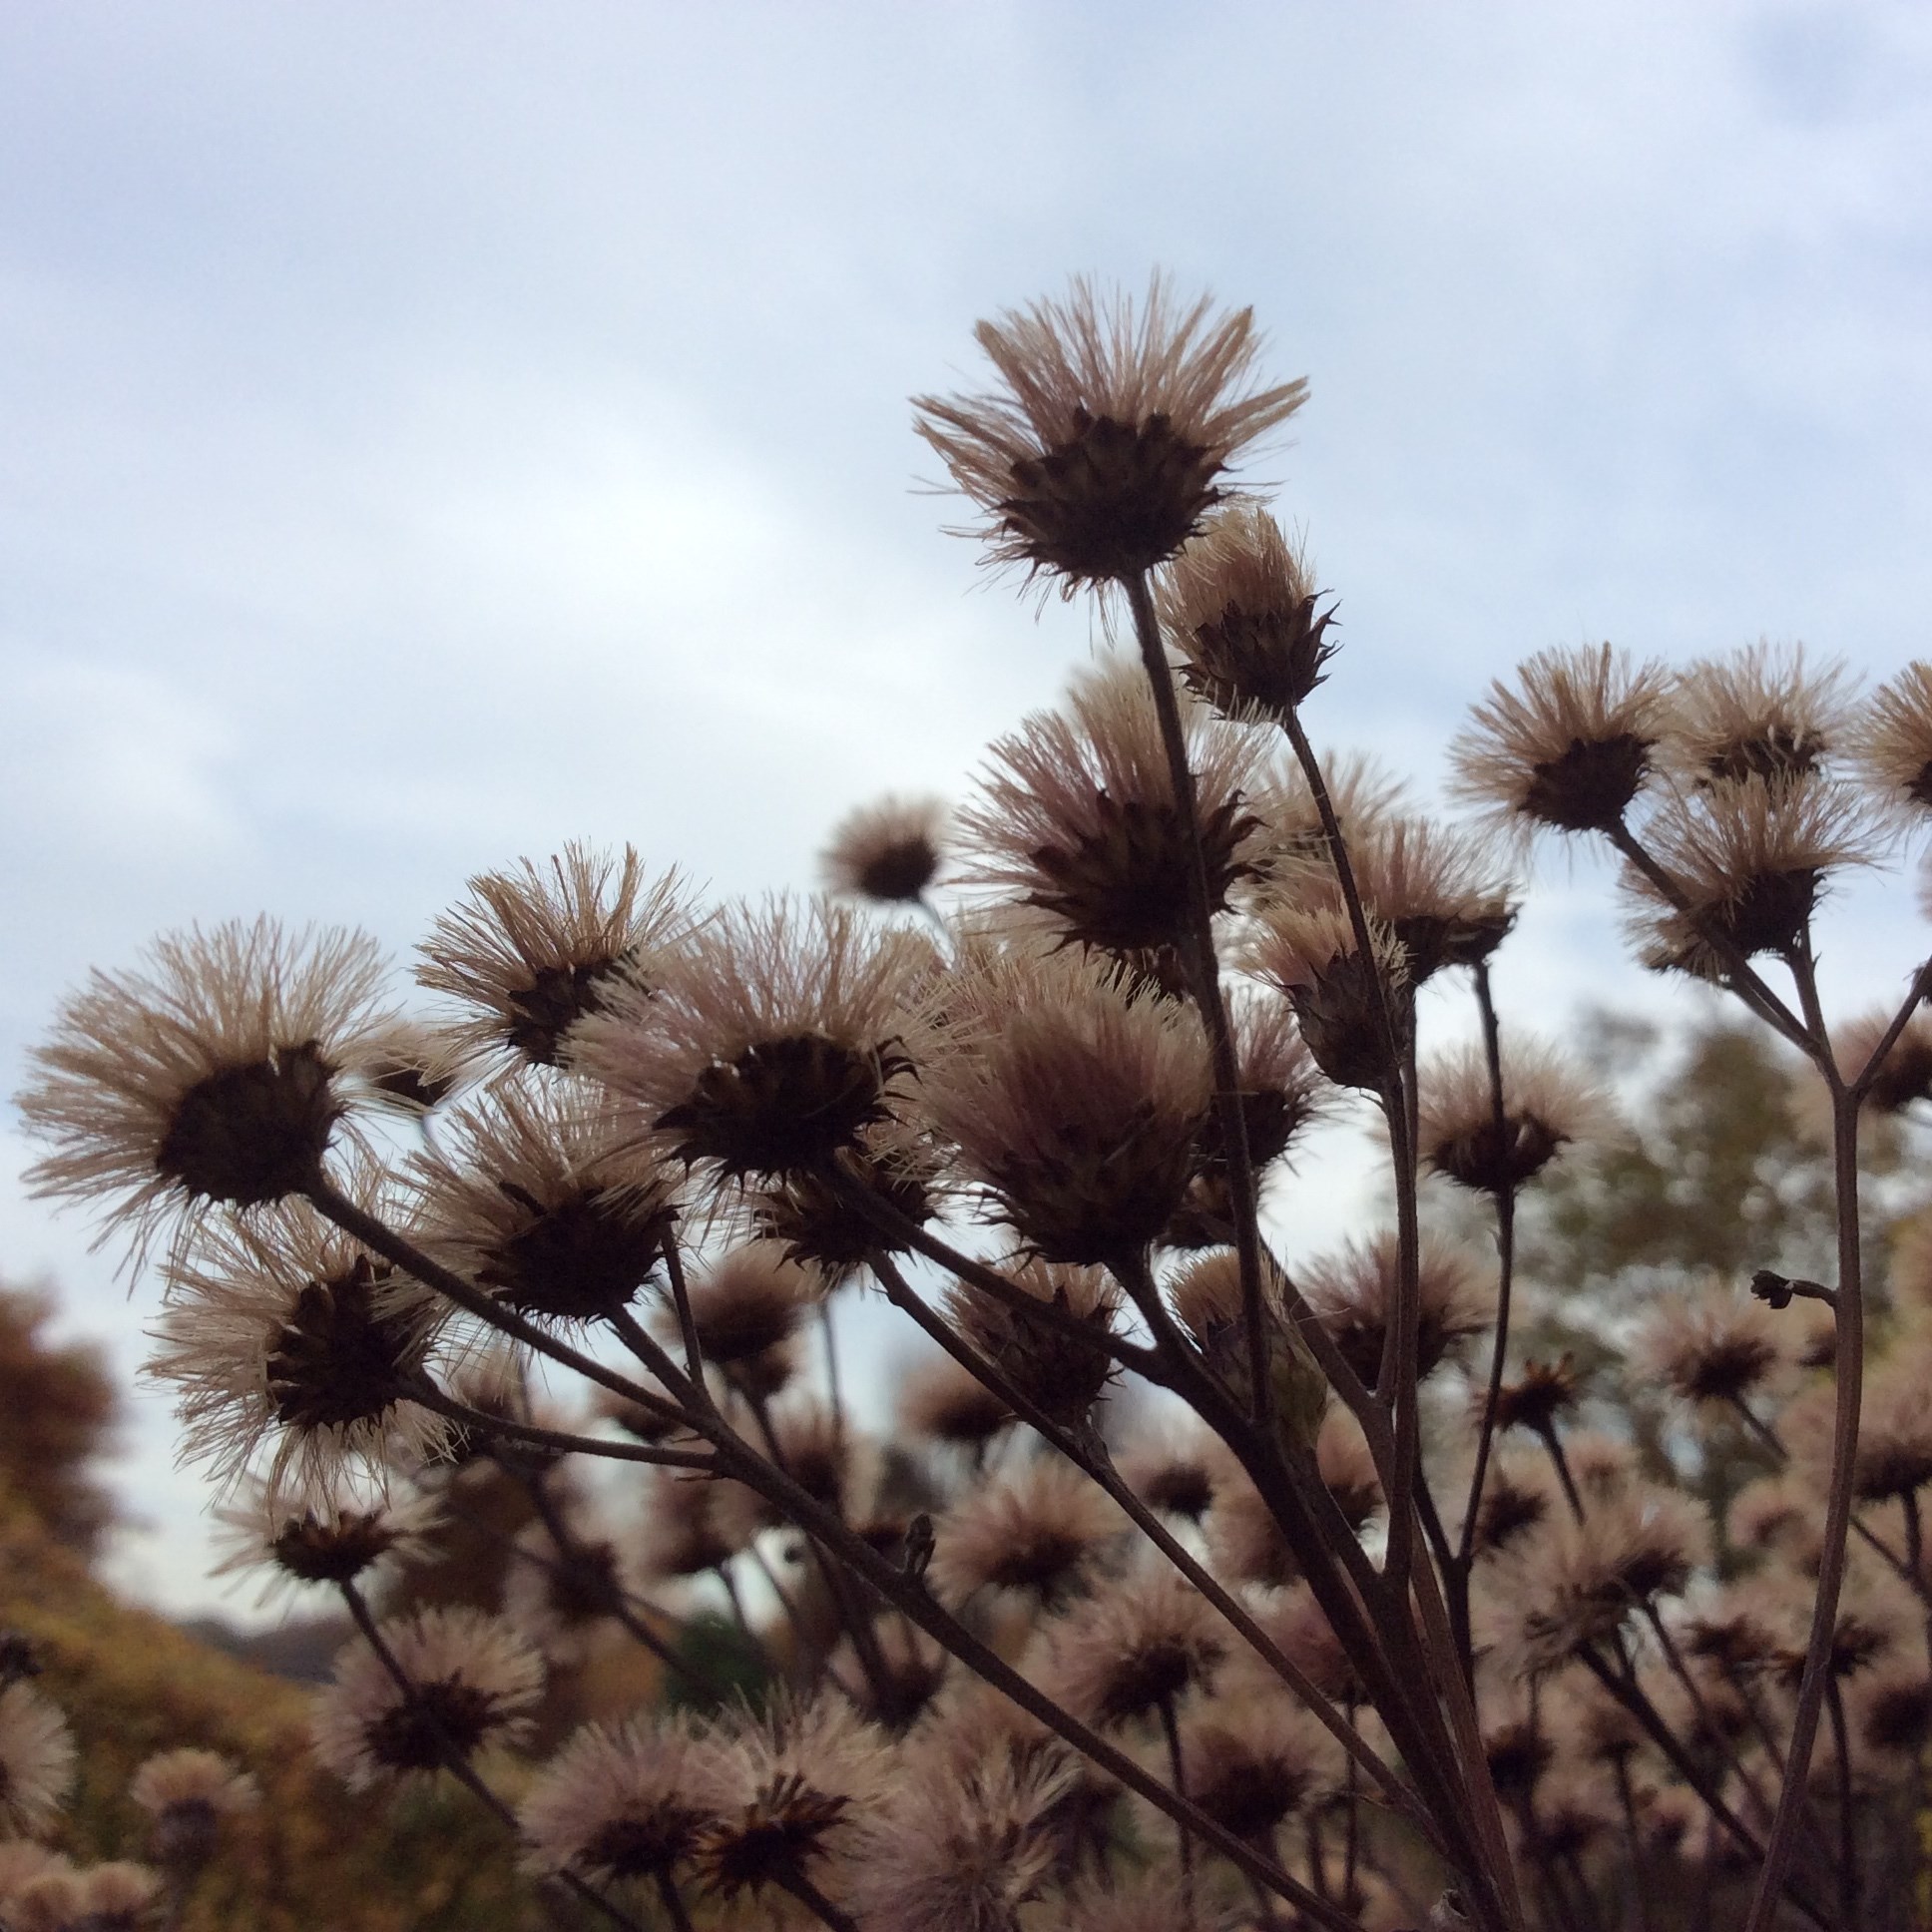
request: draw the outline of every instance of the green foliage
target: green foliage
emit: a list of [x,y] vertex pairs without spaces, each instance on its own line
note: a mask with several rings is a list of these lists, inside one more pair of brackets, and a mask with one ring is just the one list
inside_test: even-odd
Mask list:
[[776,1686],[766,1648],[729,1618],[711,1612],[699,1612],[683,1628],[674,1654],[684,1668],[665,1673],[663,1702],[668,1710],[684,1709],[708,1716],[728,1704],[741,1702],[761,1710]]

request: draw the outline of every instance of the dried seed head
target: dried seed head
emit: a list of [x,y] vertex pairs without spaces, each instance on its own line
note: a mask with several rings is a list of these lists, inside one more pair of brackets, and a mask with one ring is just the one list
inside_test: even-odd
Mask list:
[[1304,1583],[1296,1583],[1275,1603],[1259,1612],[1257,1619],[1267,1636],[1321,1694],[1349,1709],[1368,1703],[1368,1691],[1326,1616]]
[[0,1824],[8,1833],[37,1834],[49,1826],[59,1811],[74,1780],[77,1753],[73,1737],[61,1710],[29,1683],[15,1682],[0,1688]]
[[572,1872],[596,1885],[607,1886],[630,1880],[668,1878],[685,1866],[695,1852],[700,1832],[715,1819],[723,1794],[717,1754],[688,1714],[674,1713],[658,1721],[638,1716],[620,1724],[594,1723],[580,1727],[531,1784],[517,1810],[530,1868],[543,1873]]
[[[1283,882],[1307,876],[1310,868],[1330,864],[1327,837],[1315,796],[1297,757],[1276,755],[1266,766],[1250,803],[1261,822],[1255,862],[1260,875],[1256,896],[1262,899],[1289,896]],[[1319,759],[1322,783],[1349,851],[1384,821],[1396,815],[1413,816],[1415,805],[1405,782],[1386,771],[1371,755],[1352,753]]]
[[950,1356],[941,1356],[922,1364],[900,1382],[897,1404],[900,1427],[910,1436],[980,1452],[1014,1420],[1006,1403]]
[[1664,1385],[1687,1402],[1732,1407],[1776,1380],[1788,1361],[1778,1319],[1762,1302],[1722,1284],[1711,1284],[1695,1294],[1670,1295],[1660,1302],[1631,1344],[1630,1363],[1640,1380]]
[[1865,1502],[1913,1496],[1932,1480],[1932,1343],[1915,1336],[1895,1348],[1875,1371],[1868,1370],[1853,1470],[1854,1492]]
[[1053,1419],[1070,1425],[1083,1422],[1117,1370],[1108,1343],[1115,1332],[1123,1299],[1118,1288],[1100,1268],[1059,1266],[1030,1259],[1001,1268],[1002,1277],[1043,1308],[1039,1318],[971,1282],[960,1280],[948,1292],[946,1313],[961,1335],[1014,1383],[1018,1390]]
[[422,947],[418,983],[456,998],[467,1011],[461,1035],[476,1048],[512,1054],[530,1066],[562,1066],[572,1030],[588,1014],[600,1011],[619,978],[648,983],[654,954],[683,942],[694,926],[687,887],[675,871],[650,880],[636,851],[627,846],[620,857],[573,842],[541,868],[526,858],[511,870],[478,875],[469,881],[467,899],[443,915]]
[[790,1260],[815,1270],[826,1287],[838,1285],[869,1265],[875,1256],[907,1252],[906,1242],[882,1231],[851,1207],[846,1189],[855,1185],[913,1223],[922,1227],[940,1208],[939,1156],[926,1137],[889,1125],[865,1133],[838,1158],[839,1180],[799,1174],[777,1188],[750,1198],[748,1218],[760,1236],[782,1247]]
[[1668,753],[1690,782],[1700,786],[1756,779],[1773,783],[1821,774],[1830,756],[1844,747],[1852,710],[1851,677],[1842,664],[1818,672],[1806,667],[1802,646],[1779,648],[1762,643],[1721,658],[1701,662],[1677,678]]
[[[1888,1658],[1922,1625],[1922,1612],[1913,1596],[1893,1574],[1853,1565],[1847,1574],[1836,1612],[1827,1658],[1827,1669],[1839,1681],[1854,1679]],[[1772,1677],[1791,1692],[1796,1690],[1803,1673],[1816,1595],[1805,1579],[1791,1579],[1780,1593],[1786,1643],[1773,1664]]]
[[1850,749],[1862,778],[1888,813],[1916,826],[1932,806],[1932,665],[1914,661],[1875,694],[1853,722],[1849,734]]
[[1808,1478],[1788,1474],[1759,1478],[1741,1487],[1732,1499],[1725,1517],[1726,1540],[1734,1547],[1790,1561],[1801,1570],[1814,1571],[1822,1539],[1822,1514]]
[[[1239,1105],[1249,1167],[1257,1178],[1289,1152],[1296,1139],[1325,1113],[1319,1077],[1300,1035],[1290,1007],[1272,997],[1229,1001]],[[1235,1218],[1229,1171],[1217,1104],[1208,1105],[1197,1129],[1195,1171],[1182,1208],[1162,1232],[1162,1245],[1199,1248],[1224,1243],[1232,1239]]]
[[437,1148],[415,1160],[422,1241],[429,1252],[491,1291],[500,1303],[523,1315],[562,1321],[590,1321],[626,1308],[650,1282],[679,1213],[675,1179],[642,1140],[638,1124],[573,1087],[504,1080],[452,1117]]
[[[734,1246],[689,1282],[690,1308],[705,1358],[748,1393],[762,1399],[790,1378],[786,1349],[806,1311],[821,1298],[821,1279],[786,1258],[775,1242],[755,1241]],[[667,1313],[659,1324],[669,1333],[676,1323]]]
[[1263,1693],[1241,1696],[1222,1694],[1181,1723],[1181,1740],[1189,1797],[1231,1834],[1248,1841],[1263,1841],[1285,1821],[1320,1799],[1331,1782],[1330,1761],[1334,1753],[1326,1735],[1304,1709],[1283,1695]]
[[907,931],[870,929],[844,907],[776,900],[761,908],[733,907],[660,965],[650,987],[626,987],[578,1028],[574,1066],[643,1109],[674,1154],[688,1166],[704,1162],[725,1180],[785,1181],[819,1171],[902,1108],[911,1065],[903,1044],[904,1006],[933,960],[930,943]]
[[1150,1508],[1198,1525],[1211,1506],[1224,1467],[1215,1459],[1205,1431],[1133,1443],[1119,1455],[1122,1477],[1136,1496]]
[[[932,1703],[944,1684],[950,1664],[949,1654],[934,1640],[902,1617],[887,1617],[873,1627],[880,1681],[875,1683],[866,1670],[850,1637],[842,1638],[827,1660],[827,1674],[838,1686],[859,1713],[894,1736],[904,1733]],[[887,1526],[871,1525],[874,1535]],[[903,1533],[894,1540],[903,1546]]]
[[1558,1420],[1574,1410],[1580,1398],[1581,1380],[1572,1355],[1568,1354],[1553,1362],[1526,1360],[1517,1379],[1503,1382],[1498,1390],[1493,1424],[1499,1432],[1521,1427],[1542,1434],[1553,1428]]
[[117,1860],[83,1869],[78,1875],[76,1932],[137,1932],[153,1923],[153,1913],[165,1888],[162,1874],[134,1861]]
[[502,1614],[513,1629],[553,1667],[582,1665],[613,1632],[614,1624],[643,1592],[644,1580],[634,1547],[613,1534],[602,1512],[582,1490],[561,1479],[562,1471],[545,1482],[545,1512],[522,1528],[509,1547],[501,1597]]
[[404,1692],[372,1650],[359,1640],[338,1657],[333,1685],[319,1696],[312,1717],[312,1743],[319,1760],[353,1789],[434,1773],[454,1761],[466,1760],[487,1745],[517,1743],[527,1734],[544,1678],[542,1660],[501,1621],[466,1608],[432,1608],[381,1626],[383,1640],[411,1688]]
[[1142,1718],[1209,1689],[1227,1654],[1228,1630],[1203,1596],[1177,1570],[1149,1570],[1102,1587],[1047,1627],[1042,1683],[1049,1695],[1087,1721],[1107,1730]]
[[835,827],[820,863],[826,891],[882,904],[919,904],[942,868],[950,809],[944,800],[929,796],[910,798],[891,795],[854,810]]
[[[1876,1114],[1902,1114],[1915,1103],[1932,1100],[1932,1023],[1922,1010],[1913,1014],[1895,1039],[1865,1095],[1862,1105]],[[1841,1075],[1849,1082],[1862,1077],[1890,1027],[1890,1016],[1879,1012],[1834,1029],[1831,1038],[1834,1057]]]
[[1519,1678],[1540,1677],[1569,1663],[1582,1650],[1609,1642],[1633,1614],[1665,1597],[1681,1594],[1707,1553],[1701,1519],[1687,1497],[1653,1487],[1620,1501],[1598,1502],[1582,1525],[1567,1517],[1547,1525],[1518,1553],[1485,1571],[1492,1581],[1486,1607],[1489,1635],[1500,1663]]
[[1730,1681],[1749,1681],[1773,1666],[1779,1649],[1774,1602],[1754,1579],[1731,1587],[1685,1618],[1679,1635],[1684,1651]]
[[1215,315],[1206,296],[1178,314],[1165,281],[1157,275],[1140,307],[1122,293],[1106,298],[1085,278],[1075,278],[1066,301],[1044,300],[975,328],[1004,385],[997,393],[951,399],[915,397],[916,426],[945,462],[957,487],[987,514],[980,530],[991,561],[1058,573],[1065,591],[1146,571],[1174,556],[1225,493],[1217,481],[1245,446],[1292,415],[1307,393],[1303,382],[1256,390],[1251,372],[1259,345],[1248,309]]
[[222,1822],[257,1808],[262,1794],[254,1778],[218,1752],[190,1747],[150,1755],[137,1769],[129,1785],[128,1797],[152,1818],[152,1856],[167,1869],[191,1874],[200,1870],[217,1850]]
[[434,1497],[370,1493],[367,1485],[339,1484],[317,1491],[250,1480],[239,1504],[216,1511],[231,1549],[214,1574],[265,1570],[264,1604],[285,1591],[316,1585],[333,1586],[359,1580],[366,1590],[373,1576],[426,1554],[441,1514]]
[[28,1888],[40,1881],[72,1881],[73,1869],[69,1860],[26,1838],[0,1838],[0,1913],[14,1914]]
[[1659,663],[1637,666],[1608,646],[1541,652],[1523,664],[1515,691],[1498,680],[1451,747],[1453,793],[1466,802],[1488,808],[1499,823],[1524,836],[1543,827],[1565,832],[1606,831],[1617,825],[1653,770],[1655,752],[1671,722],[1672,679]]
[[1766,952],[1787,953],[1801,943],[1827,875],[1838,868],[1872,863],[1876,844],[1850,790],[1828,779],[1790,778],[1774,784],[1747,779],[1678,799],[1655,815],[1646,828],[1645,839],[1683,904],[1673,904],[1648,877],[1627,865],[1622,880],[1630,930],[1646,966],[1719,980],[1728,970],[1727,948],[1747,958]]
[[1468,1190],[1495,1195],[1523,1187],[1569,1149],[1604,1140],[1616,1127],[1610,1098],[1559,1052],[1542,1044],[1513,1039],[1501,1062],[1502,1116],[1499,1124],[1488,1061],[1480,1046],[1438,1057],[1424,1068],[1419,1085],[1418,1144],[1422,1158],[1437,1171]]
[[366,1044],[390,1019],[378,1006],[384,967],[371,939],[333,929],[290,937],[269,920],[169,936],[155,943],[147,972],[118,976],[98,973],[63,1008],[50,1042],[30,1055],[36,1077],[17,1099],[29,1131],[54,1149],[27,1172],[34,1192],[97,1203],[110,1221],[126,1219],[135,1231],[137,1259],[152,1235],[201,1201],[249,1209],[297,1194],[314,1179],[346,1103],[337,1077],[358,1071]]
[[475,1072],[472,1049],[460,1036],[410,1018],[401,1018],[371,1030],[359,1058],[360,1088],[371,1106],[420,1122],[444,1104]]
[[[272,1479],[326,1486],[354,1456],[419,1463],[438,1453],[447,1433],[437,1417],[409,1400],[410,1385],[430,1367],[445,1305],[414,1281],[342,1234],[301,1203],[289,1203],[246,1223],[209,1225],[195,1261],[178,1263],[169,1271],[169,1300],[151,1333],[157,1346],[143,1372],[174,1387],[188,1455],[226,1478],[240,1473],[260,1445],[272,1444]],[[396,1224],[366,1177],[354,1186],[372,1211]]]
[[1129,991],[1070,954],[1042,960],[1015,955],[960,976],[947,993],[948,1041],[928,1065],[922,1094],[934,1125],[956,1148],[964,1171],[991,1193],[994,1209],[1042,1259],[1078,1264],[1121,1261],[1155,1242],[1180,1206],[1195,1169],[1197,1133],[1211,1094],[1208,1055],[1197,1016],[1165,999]]
[[[1364,1386],[1373,1387],[1379,1379],[1389,1319],[1399,1293],[1398,1243],[1390,1230],[1307,1264],[1300,1281],[1301,1291]],[[1423,1238],[1418,1263],[1419,1324],[1417,1331],[1418,1376],[1427,1377],[1465,1339],[1486,1329],[1494,1318],[1495,1289],[1492,1273],[1464,1248],[1432,1233]]]
[[[1216,1569],[1259,1588],[1278,1588],[1297,1582],[1303,1575],[1303,1561],[1269,1504],[1243,1472],[1231,1466],[1215,1487],[1214,1500],[1204,1525],[1207,1543]],[[1321,1422],[1314,1440],[1315,1472],[1351,1529],[1359,1535],[1382,1505],[1381,1489],[1359,1428],[1344,1411],[1335,1410]]]
[[1304,1043],[1319,1070],[1338,1086],[1380,1090],[1393,1075],[1384,1045],[1376,988],[1379,980],[1396,1031],[1398,1052],[1412,1027],[1412,990],[1406,982],[1406,951],[1386,924],[1372,917],[1368,920],[1373,957],[1366,961],[1358,953],[1349,916],[1334,906],[1298,907],[1277,900],[1260,909],[1240,948],[1242,967],[1285,995],[1295,1014]]
[[[1377,927],[1386,927],[1399,948],[1405,982],[1413,990],[1445,967],[1472,964],[1488,958],[1512,929],[1516,915],[1509,882],[1496,872],[1491,854],[1481,839],[1423,816],[1388,815],[1371,820],[1349,846],[1350,866],[1365,909]],[[1303,913],[1323,908],[1345,918],[1346,902],[1325,844],[1297,865],[1284,859],[1275,866],[1271,891]]]
[[1183,660],[1182,676],[1191,691],[1225,717],[1262,717],[1285,722],[1313,692],[1335,647],[1325,638],[1334,613],[1317,611],[1319,596],[1304,561],[1265,508],[1240,502],[1215,511],[1164,571],[1156,595],[1166,639]]
[[1497,1451],[1487,1468],[1472,1547],[1479,1556],[1489,1557],[1510,1549],[1518,1540],[1537,1530],[1565,1507],[1545,1457],[1505,1447]]
[[1893,1663],[1875,1670],[1858,1689],[1854,1719],[1857,1735],[1867,1748],[1915,1766],[1926,1744],[1932,1741],[1932,1679],[1921,1664]]
[[647,1488],[639,1562],[646,1576],[665,1580],[694,1577],[719,1569],[743,1547],[745,1537],[753,1527],[733,1504],[724,1482],[662,1470],[653,1472]]
[[1007,1752],[959,1767],[945,1747],[928,1742],[907,1750],[883,1800],[860,1824],[848,1901],[867,1932],[1009,1932],[1021,1908],[1042,1894],[1052,1876],[1057,1856],[1057,1815],[1077,1777],[1070,1763],[1047,1756],[1020,1762]]
[[760,1715],[744,1709],[728,1714],[718,1734],[721,1787],[717,1816],[700,1832],[694,1863],[708,1887],[727,1901],[802,1877],[851,1848],[858,1819],[882,1791],[887,1761],[881,1736],[839,1700],[823,1698],[803,1707],[779,1698]]
[[995,741],[978,800],[960,815],[966,880],[996,889],[1033,909],[1061,943],[1071,942],[1159,972],[1192,938],[1197,828],[1212,911],[1225,910],[1236,885],[1250,874],[1249,853],[1261,824],[1245,803],[1258,771],[1259,741],[1252,733],[1214,720],[1197,705],[1184,707],[1183,726],[1196,797],[1192,818],[1176,797],[1152,691],[1138,665],[1116,661],[1078,678],[1063,708],[1035,713],[1014,735]]
[[1041,1456],[952,1507],[936,1523],[937,1544],[927,1578],[935,1592],[948,1602],[962,1602],[984,1588],[1021,1593],[1047,1606],[1067,1599],[1126,1527],[1125,1516],[1097,1484],[1059,1456]]

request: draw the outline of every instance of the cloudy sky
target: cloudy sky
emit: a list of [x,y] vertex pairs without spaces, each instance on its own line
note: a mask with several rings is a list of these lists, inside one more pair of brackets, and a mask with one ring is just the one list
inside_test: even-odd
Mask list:
[[[1608,637],[1677,662],[1768,637],[1843,655],[1879,677],[1926,649],[1932,598],[1932,12],[1919,5],[1226,4],[139,4],[0,8],[0,1074],[9,1093],[62,991],[172,926],[257,911],[367,925],[402,954],[472,872],[581,834],[683,862],[722,894],[806,883],[826,824],[884,787],[960,788],[987,738],[1054,695],[1091,642],[1083,613],[1034,609],[977,571],[909,428],[908,393],[976,381],[971,321],[1090,271],[1139,285],[1153,265],[1258,311],[1276,372],[1310,377],[1312,400],[1261,467],[1340,600],[1346,646],[1310,722],[1430,781],[1461,710],[1529,650]],[[102,1335],[131,1374],[155,1297],[17,1184],[26,1150],[0,1115],[0,1270],[59,1280],[68,1331]],[[1584,998],[1648,997],[1617,964],[1601,873],[1550,875],[1503,975],[1506,993],[1550,1020]],[[125,1541],[118,1574],[173,1605],[206,1595],[164,1408],[139,1410],[122,1489],[158,1530]],[[1847,1001],[1901,981],[1918,934],[1905,888],[1858,896],[1825,960]]]

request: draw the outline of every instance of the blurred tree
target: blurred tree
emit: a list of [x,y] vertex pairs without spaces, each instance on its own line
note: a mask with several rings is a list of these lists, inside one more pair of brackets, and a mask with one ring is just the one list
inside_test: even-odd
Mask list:
[[0,1484],[32,1509],[56,1543],[90,1558],[116,1511],[96,1469],[118,1416],[117,1395],[98,1348],[83,1344],[55,1345],[46,1333],[54,1308],[53,1298],[45,1292],[0,1284]]

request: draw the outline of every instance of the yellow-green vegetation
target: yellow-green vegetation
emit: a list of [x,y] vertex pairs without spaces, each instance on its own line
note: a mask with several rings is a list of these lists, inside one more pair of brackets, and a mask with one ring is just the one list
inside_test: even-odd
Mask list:
[[154,1751],[193,1744],[225,1752],[251,1771],[264,1799],[257,1812],[231,1825],[232,1836],[202,1878],[185,1922],[189,1932],[515,1932],[561,1922],[517,1874],[505,1833],[459,1789],[436,1790],[392,1804],[353,1797],[312,1765],[305,1746],[307,1692],[199,1643],[156,1616],[118,1603],[72,1551],[61,1547],[17,1493],[0,1486],[0,1623],[29,1637],[45,1670],[39,1684],[63,1706],[81,1749],[79,1782],[52,1845],[79,1862],[144,1855],[146,1820],[125,1794],[133,1770]]

